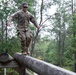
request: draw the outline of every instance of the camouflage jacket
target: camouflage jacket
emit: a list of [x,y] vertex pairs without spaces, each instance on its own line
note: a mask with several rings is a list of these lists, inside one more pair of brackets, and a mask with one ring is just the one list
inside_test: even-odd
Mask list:
[[37,22],[31,13],[27,11],[27,12],[22,11],[24,10],[19,10],[19,11],[11,15],[9,19],[11,21],[15,19],[16,19],[18,24],[17,27],[18,30],[21,29],[23,30],[28,28],[29,26],[29,22],[31,21],[37,28],[38,23],[37,25]]

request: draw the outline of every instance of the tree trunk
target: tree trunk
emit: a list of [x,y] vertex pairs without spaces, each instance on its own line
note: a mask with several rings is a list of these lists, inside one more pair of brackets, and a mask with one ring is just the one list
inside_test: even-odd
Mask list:
[[[31,49],[32,47],[31,52],[31,56],[32,56],[34,51],[35,45],[37,38],[38,35],[40,31],[38,28],[35,36],[33,40],[31,41],[33,41],[32,44]],[[40,21],[39,25],[41,25],[42,21],[42,16],[43,12],[42,14],[43,10],[43,0],[42,0],[41,4],[40,15]]]

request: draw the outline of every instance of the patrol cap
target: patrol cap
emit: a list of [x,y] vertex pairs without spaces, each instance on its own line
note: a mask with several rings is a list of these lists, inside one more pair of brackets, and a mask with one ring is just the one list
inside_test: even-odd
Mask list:
[[22,7],[28,8],[28,5],[25,1],[22,5]]

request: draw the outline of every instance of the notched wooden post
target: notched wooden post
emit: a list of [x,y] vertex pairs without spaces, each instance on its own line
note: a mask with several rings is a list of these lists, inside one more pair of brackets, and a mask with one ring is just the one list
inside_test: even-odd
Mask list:
[[30,73],[26,71],[26,67],[23,66],[17,63],[12,56],[11,56],[7,53],[1,53],[0,56],[0,68],[12,68],[20,74],[18,75],[32,75]]
[[19,68],[16,69],[16,70],[19,74],[20,75],[26,75],[26,72],[25,68],[21,67]]

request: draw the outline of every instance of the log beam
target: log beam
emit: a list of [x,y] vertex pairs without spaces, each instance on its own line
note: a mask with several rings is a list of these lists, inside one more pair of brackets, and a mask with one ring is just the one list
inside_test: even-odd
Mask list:
[[50,64],[46,62],[39,60],[30,56],[21,54],[22,53],[15,53],[14,58],[19,64],[30,69],[40,75],[76,75],[76,73],[72,72],[73,71],[66,70],[60,67],[56,66],[52,64]]
[[13,57],[11,56],[7,53],[1,53],[0,56],[0,62],[3,63],[7,63],[13,60]]
[[10,61],[12,62],[4,63],[0,63],[0,68],[17,68],[21,66],[15,61]]

